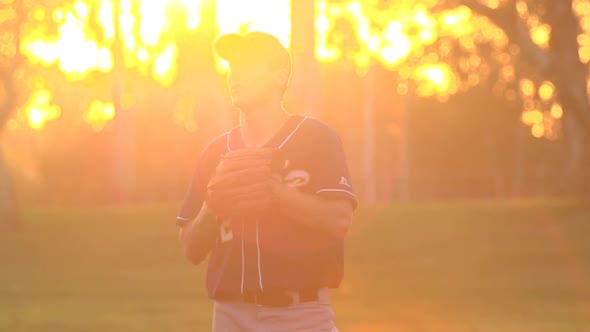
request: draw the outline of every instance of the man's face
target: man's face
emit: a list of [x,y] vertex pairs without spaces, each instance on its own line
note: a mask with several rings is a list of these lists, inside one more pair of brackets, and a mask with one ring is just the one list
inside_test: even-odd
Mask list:
[[262,59],[251,56],[246,56],[230,63],[230,71],[227,78],[234,106],[239,109],[248,109],[273,97],[275,93],[280,90],[280,82],[277,78],[276,72],[272,71],[268,62]]

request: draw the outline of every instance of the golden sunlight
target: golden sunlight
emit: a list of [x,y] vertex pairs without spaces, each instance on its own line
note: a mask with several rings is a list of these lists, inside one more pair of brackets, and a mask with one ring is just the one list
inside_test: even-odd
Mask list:
[[61,108],[58,106],[50,104],[53,97],[50,91],[44,88],[40,88],[34,91],[29,99],[22,109],[26,115],[30,127],[36,130],[42,129],[48,121],[59,118],[61,114]]
[[590,1],[586,0],[575,0],[572,2],[572,6],[577,15],[583,16],[586,15],[590,15]]
[[532,135],[536,138],[540,138],[544,136],[545,132],[545,128],[543,124],[544,123],[537,123],[532,126],[531,131]]
[[[285,47],[289,47],[291,32],[290,1],[286,0],[252,0],[248,1],[238,0],[217,0],[217,13],[216,20],[220,35],[228,33],[238,33],[243,34],[253,31],[258,31],[270,33],[277,37]],[[227,64],[218,57],[216,63],[218,71],[223,72],[227,71]]]
[[101,131],[107,123],[113,119],[115,115],[115,108],[113,104],[109,102],[104,102],[97,100],[93,100],[90,106],[84,117],[85,121],[90,124],[93,130],[97,132]]
[[499,5],[499,1],[497,0],[488,0],[486,4],[489,7],[493,9],[496,9]]
[[157,46],[160,41],[161,35],[164,31],[167,25],[166,18],[166,9],[167,5],[166,1],[141,1],[139,5],[139,11],[141,22],[139,29],[139,36],[141,41],[147,46]]
[[[479,31],[482,39],[501,40],[505,39],[489,22],[481,21],[465,6],[438,12],[429,11],[437,1],[410,1],[406,4],[383,7],[373,0],[352,0],[337,2],[316,0],[316,55],[319,61],[328,62],[335,61],[347,55],[363,73],[374,60],[390,70],[397,70],[412,55],[423,55],[425,48],[441,38],[459,39],[466,49],[474,49],[473,33]],[[98,1],[79,0],[54,9],[51,16],[58,25],[57,35],[49,35],[44,25],[40,24],[24,38],[21,51],[33,62],[46,66],[57,64],[69,80],[82,80],[92,71],[110,72],[115,67],[112,49],[115,38],[115,2],[111,0]],[[196,30],[200,21],[201,0],[168,0],[160,1],[138,0],[120,0],[119,26],[125,65],[134,68],[165,85],[171,84],[176,76],[178,50],[171,34],[177,23],[167,10],[171,5],[182,6],[186,14],[185,29]],[[257,0],[253,1],[229,0],[217,0],[216,20],[220,34],[229,33],[245,33],[249,31],[264,31],[276,35],[285,46],[289,46],[291,25],[290,0]],[[450,73],[436,67],[440,59],[434,59],[429,63],[421,63],[429,70],[417,69],[415,80],[427,82],[435,89],[422,89],[440,94],[442,90],[452,88]],[[347,49],[345,38],[342,31],[337,31],[336,24],[340,19],[349,22],[359,47],[355,50]],[[216,61],[218,70],[223,73],[227,68],[223,61]],[[92,30],[90,24],[96,20],[99,24],[101,33]],[[45,17],[44,12],[39,12],[34,16],[41,20]],[[489,1],[488,6],[498,6],[498,1]],[[472,77],[471,82],[480,80],[476,77]],[[441,54],[449,54],[449,49]]]
[[418,67],[415,72],[415,78],[426,84],[424,84],[418,88],[418,94],[424,96],[430,96],[436,94],[443,97],[447,95],[455,92],[455,76],[448,65],[444,64],[431,64]]
[[184,126],[187,131],[191,132],[195,132],[197,129],[197,124],[194,115],[195,101],[194,97],[190,95],[186,95],[180,99],[176,106],[174,110],[174,119],[177,125]]
[[554,104],[551,109],[550,113],[553,118],[556,119],[561,119],[563,115],[563,110],[560,104]]
[[522,81],[521,79],[520,85],[521,91],[524,96],[530,97],[534,95],[535,91],[535,87],[533,82],[527,79],[523,79]]
[[[83,79],[91,72],[97,71],[108,73],[114,68],[112,48],[115,41],[115,9],[113,0],[95,1],[85,1],[79,0],[54,9],[51,16],[57,25],[57,33],[53,35],[48,33],[47,25],[41,22],[25,35],[21,44],[21,52],[33,63],[50,66],[56,63],[68,79],[74,81]],[[135,1],[121,0],[119,4],[120,8],[119,24],[125,62],[128,67],[137,67],[144,73],[151,73],[152,78],[164,85],[170,85],[175,76],[177,51],[172,35],[172,26],[175,21],[175,17],[170,17],[168,9],[170,5],[182,5],[187,14],[185,25],[187,29],[196,29],[200,21],[200,0],[169,0],[157,1],[141,0]],[[38,9],[34,17],[39,20],[43,20],[45,16],[42,9]],[[98,22],[101,32],[92,29],[93,22]],[[139,12],[139,17],[134,16],[134,8]]]
[[548,81],[546,81],[542,83],[542,84],[539,88],[538,92],[541,99],[546,101],[552,98],[554,94],[554,87],[552,83]]
[[532,110],[530,111],[526,111],[522,113],[522,121],[524,124],[531,125],[538,124],[542,123],[544,118],[543,113],[538,110]]
[[14,119],[10,119],[9,121],[8,119],[6,126],[7,130],[12,131],[14,131],[18,129],[19,125],[18,121]]
[[550,37],[550,33],[551,31],[550,26],[546,25],[538,25],[540,26],[533,27],[530,32],[532,40],[538,45],[543,47],[547,47]]
[[[49,17],[57,24],[56,34],[49,33],[48,24],[42,21],[47,17],[44,9],[36,8],[33,18],[37,21],[25,35],[21,43],[21,52],[31,63],[49,67],[56,64],[68,80],[77,81],[85,79],[88,74],[94,72],[110,73],[115,65],[113,51],[116,37],[114,0],[92,1],[78,0],[72,3],[67,3],[54,9]],[[195,30],[200,22],[200,12],[201,0],[166,0],[160,1],[140,0],[136,1],[122,0],[119,2],[120,14],[118,18],[124,63],[119,65],[137,69],[143,74],[149,76],[164,86],[172,84],[176,76],[178,51],[172,32],[177,20],[169,14],[169,6],[181,6],[186,13],[185,29]],[[96,131],[104,126],[104,120],[112,119],[109,106],[95,102],[86,117],[86,121],[95,121],[91,124]],[[44,124],[52,116],[44,108],[30,107],[28,113],[29,125],[36,129],[42,128]],[[27,104],[34,105],[38,104],[39,95],[33,94]],[[96,31],[93,27],[97,22],[100,31]],[[139,13],[137,18],[135,12]]]
[[[516,80],[518,76],[510,62],[515,51],[508,48],[508,37],[487,19],[474,14],[466,5],[451,9],[433,10],[438,1],[413,0],[383,3],[376,0],[315,0],[315,54],[318,61],[326,63],[344,60],[352,63],[359,74],[364,75],[373,63],[399,73],[400,81],[397,90],[400,95],[409,93],[410,80],[417,84],[415,92],[418,96],[444,99],[458,91],[464,91],[478,84],[489,75],[489,64],[478,52],[477,44],[488,43],[499,49],[498,61],[502,64],[500,80],[504,83]],[[131,68],[165,86],[173,84],[177,76],[179,51],[175,35],[178,30],[195,31],[200,25],[203,0],[75,0],[64,3],[48,12],[41,7],[33,8],[31,18],[36,22],[28,26],[21,43],[21,53],[32,63],[47,67],[56,65],[70,82],[83,80],[91,73],[111,73],[116,66]],[[216,2],[216,21],[219,34],[261,31],[276,35],[285,47],[290,47],[291,31],[291,0],[206,0]],[[32,94],[26,104],[28,124],[38,130],[49,120],[59,116],[58,110],[44,102],[52,98],[49,91],[40,88]],[[518,92],[529,101],[538,94],[543,101],[552,102],[555,96],[555,88],[551,82],[543,82],[538,86],[530,80],[521,78],[517,92],[499,88],[494,93],[515,99]],[[547,48],[552,30],[530,12],[526,2],[518,0],[516,6],[520,17],[527,22],[532,41]],[[94,100],[84,118],[98,131],[115,116],[108,103]],[[522,121],[532,126],[533,135],[551,129],[542,127],[543,113],[534,109],[535,105],[528,103],[522,116]],[[584,31],[578,36],[580,59],[585,63],[590,62],[590,20],[584,18],[581,25]],[[578,16],[590,16],[590,0],[573,0],[573,8]],[[558,104],[547,111],[547,118],[560,119],[563,111]],[[113,49],[119,36],[123,63],[116,63]],[[504,4],[508,0],[481,0],[482,4],[494,9]],[[458,60],[458,68],[452,68],[449,64],[455,53],[457,47],[465,56]],[[221,73],[227,72],[227,64],[216,57],[216,68]],[[196,125],[185,123],[187,130],[196,130]],[[56,25],[56,30],[50,29],[49,21]],[[408,59],[419,60],[409,64]]]
[[[444,40],[459,40],[464,49],[476,56],[475,42],[491,42],[498,47],[505,47],[509,41],[502,31],[488,21],[474,15],[468,7],[462,6],[450,10],[430,11],[437,1],[410,1],[384,5],[374,0],[356,0],[340,1],[316,0],[316,58],[322,62],[334,62],[344,58],[354,63],[359,73],[365,73],[372,62],[378,63],[388,69],[399,71],[400,77],[414,80],[418,83],[417,94],[426,97],[434,96],[445,97],[458,91],[459,86],[469,87],[481,81],[479,70],[479,63],[467,64],[468,79],[464,81],[459,80],[445,63],[445,59],[453,53],[450,44]],[[439,56],[425,56],[426,48],[438,40],[441,41],[438,52]],[[352,29],[355,45],[351,47],[350,38],[337,22],[347,22]],[[412,56],[421,58],[421,62],[414,68],[408,68],[407,60]],[[497,6],[500,2],[491,0],[488,5]]]

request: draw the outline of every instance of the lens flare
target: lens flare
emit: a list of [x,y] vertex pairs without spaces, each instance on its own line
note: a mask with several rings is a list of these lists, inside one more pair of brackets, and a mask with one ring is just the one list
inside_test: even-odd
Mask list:
[[[530,105],[525,107],[522,120],[532,126],[538,124],[533,134],[551,130],[541,124],[543,114],[531,113],[536,106],[530,103],[537,97],[550,106],[556,94],[555,87],[547,81],[538,86],[530,80],[518,77],[510,58],[519,53],[517,48],[509,47],[507,36],[487,19],[474,14],[469,7],[461,5],[450,9],[440,9],[436,0],[381,1],[377,0],[315,0],[315,55],[318,61],[326,63],[346,60],[353,64],[362,76],[374,63],[392,71],[397,71],[402,82],[397,89],[400,94],[410,93],[409,85],[418,96],[444,98],[459,91],[464,91],[486,79],[490,74],[490,60],[479,55],[478,45],[489,44],[499,50],[495,60],[499,63],[500,73],[499,81],[504,85],[520,78],[518,90],[499,89],[495,94],[509,96],[514,101],[519,93]],[[117,67],[135,70],[165,86],[174,84],[178,71],[179,49],[175,33],[199,30],[204,0],[72,0],[50,10],[40,7],[31,8],[31,18],[36,23],[25,26],[20,51],[30,62],[41,66],[58,68],[69,81],[80,81],[95,73],[109,74]],[[278,37],[282,44],[289,47],[291,36],[291,9],[289,0],[210,0],[216,2],[216,19],[218,34],[258,31],[268,32]],[[29,126],[38,129],[59,112],[44,103],[45,88],[41,87],[33,93],[26,104],[26,112]],[[551,36],[550,26],[544,25],[524,1],[520,0],[515,3],[519,16],[527,23],[531,39],[542,47],[547,47]],[[582,31],[578,38],[580,59],[585,63],[590,62],[590,2],[586,0],[573,0],[572,8],[581,18]],[[95,130],[100,129],[115,116],[107,102],[91,102],[86,120],[92,122]],[[507,4],[507,0],[480,0],[491,9]],[[558,120],[562,115],[561,106],[554,107],[543,111]],[[216,58],[216,67],[221,74],[227,71],[227,64]],[[122,56],[116,59],[113,50],[120,40]],[[466,55],[458,58],[456,50]]]
[[444,97],[455,92],[455,76],[447,64],[431,64],[418,67],[415,71],[415,78],[423,83],[418,90],[418,94],[424,96],[431,96],[436,94],[441,97]]
[[[51,17],[58,25],[56,34],[49,34],[45,24],[34,25],[25,35],[21,43],[21,53],[27,57],[30,62],[46,66],[57,65],[70,81],[84,80],[91,72],[111,72],[115,66],[112,51],[116,35],[114,2],[110,0],[96,1],[87,1],[79,0],[71,4],[66,4],[53,10]],[[137,1],[123,0],[119,2],[120,10],[118,20],[126,67],[148,66],[152,69],[152,78],[164,85],[172,84],[177,70],[177,52],[170,45],[175,43],[172,29],[176,21],[168,9],[172,5],[180,4],[187,13],[185,25],[187,29],[195,30],[200,22],[200,0],[165,0],[159,1],[141,0]],[[89,9],[94,3],[97,7],[94,12]],[[34,15],[42,20],[44,16],[40,13]]]
[[561,119],[563,116],[563,110],[560,104],[554,104],[551,109],[550,113],[553,118],[556,119]]
[[542,112],[538,110],[530,110],[532,111],[527,111],[522,113],[522,119],[521,119],[524,124],[531,125],[539,124],[543,122],[544,117]]
[[552,98],[554,94],[554,85],[550,82],[547,81],[542,83],[542,84],[539,88],[538,93],[539,95],[542,100],[548,100]]
[[[394,2],[385,2],[374,0],[354,0],[342,1],[316,0],[315,38],[316,42],[316,58],[322,62],[334,62],[344,58],[354,63],[360,73],[365,73],[372,62],[379,63],[387,69],[398,72],[401,77],[413,80],[417,84],[416,94],[426,97],[434,96],[444,97],[475,85],[483,79],[482,75],[490,75],[480,63],[474,64],[464,62],[468,79],[459,79],[446,63],[453,58],[453,50],[446,41],[458,41],[465,52],[477,55],[476,43],[490,43],[499,48],[507,47],[508,39],[502,31],[487,20],[473,14],[470,8],[463,6],[445,10],[431,10],[437,5],[437,1],[425,1],[413,0]],[[439,57],[424,57],[428,47],[432,47],[437,42],[441,42],[437,45]],[[489,7],[498,7],[501,1],[488,1]],[[506,75],[506,79],[515,79],[511,75]],[[416,63],[410,63],[414,59],[421,59]],[[401,92],[407,93],[402,87]]]
[[550,36],[551,31],[550,26],[546,25],[538,25],[540,26],[533,27],[531,30],[531,37],[534,42],[538,45],[544,47],[548,47]]
[[33,92],[31,96],[23,108],[24,114],[26,114],[28,124],[32,129],[39,130],[45,127],[47,122],[59,118],[61,115],[61,107],[51,104],[53,96],[51,92],[44,88],[40,88]]
[[96,132],[102,131],[106,125],[110,121],[115,118],[115,108],[113,104],[109,102],[105,102],[97,100],[91,101],[91,103],[84,117],[86,122],[91,125],[92,129]]
[[[115,3],[119,4],[120,12],[117,18],[123,54],[123,67],[136,68],[164,86],[172,85],[176,77],[178,52],[172,28],[177,28],[178,20],[169,9],[173,6],[180,6],[186,13],[185,29],[196,30],[201,22],[200,14],[201,0],[164,0],[160,1],[142,0],[122,0],[118,2],[111,0],[94,1],[78,0],[53,9],[47,16],[44,9],[37,8],[34,12],[34,18],[40,22],[27,28],[21,42],[21,53],[32,63],[47,67],[56,65],[69,81],[79,81],[96,72],[111,73],[115,66],[113,48],[116,40]],[[29,125],[36,129],[42,128],[47,120],[51,118],[44,107],[32,106],[28,108]],[[113,119],[104,115],[111,111],[108,107],[93,102],[87,121],[96,121],[92,127],[96,130],[104,127],[103,119]],[[58,25],[55,33],[51,33],[46,22],[41,22],[47,17]],[[27,104],[34,105],[38,103],[39,94],[32,94]]]
[[[248,32],[255,31],[270,33],[279,39],[282,45],[286,47],[290,47],[291,25],[291,16],[290,1],[284,0],[252,0],[248,1],[236,0],[216,0],[217,5],[216,20],[220,35],[228,33],[237,33],[244,34]],[[216,65],[219,72],[226,72],[228,68],[225,62],[217,58]]]

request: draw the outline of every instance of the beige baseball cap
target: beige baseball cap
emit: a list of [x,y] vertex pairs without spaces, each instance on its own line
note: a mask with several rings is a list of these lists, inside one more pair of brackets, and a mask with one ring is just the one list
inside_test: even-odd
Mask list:
[[238,63],[240,60],[257,59],[267,60],[273,70],[287,69],[291,75],[292,63],[291,55],[275,36],[262,32],[251,32],[244,35],[238,34],[225,34],[218,38],[214,43],[214,50],[221,58],[229,62],[230,66],[234,63]]

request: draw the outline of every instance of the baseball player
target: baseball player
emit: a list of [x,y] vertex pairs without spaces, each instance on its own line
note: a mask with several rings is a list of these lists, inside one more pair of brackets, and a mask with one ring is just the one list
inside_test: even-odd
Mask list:
[[291,74],[291,56],[275,37],[262,32],[252,32],[246,35],[228,34],[216,40],[213,50],[229,63],[228,83],[234,107],[240,110],[240,125],[211,141],[201,153],[191,185],[177,219],[180,230],[180,239],[186,256],[193,264],[199,264],[209,255],[206,283],[209,297],[214,301],[213,331],[229,332],[236,331],[320,331],[337,332],[328,289],[338,287],[343,275],[343,239],[349,228],[357,201],[351,185],[341,142],[336,132],[324,123],[309,117],[288,114],[281,105]]

